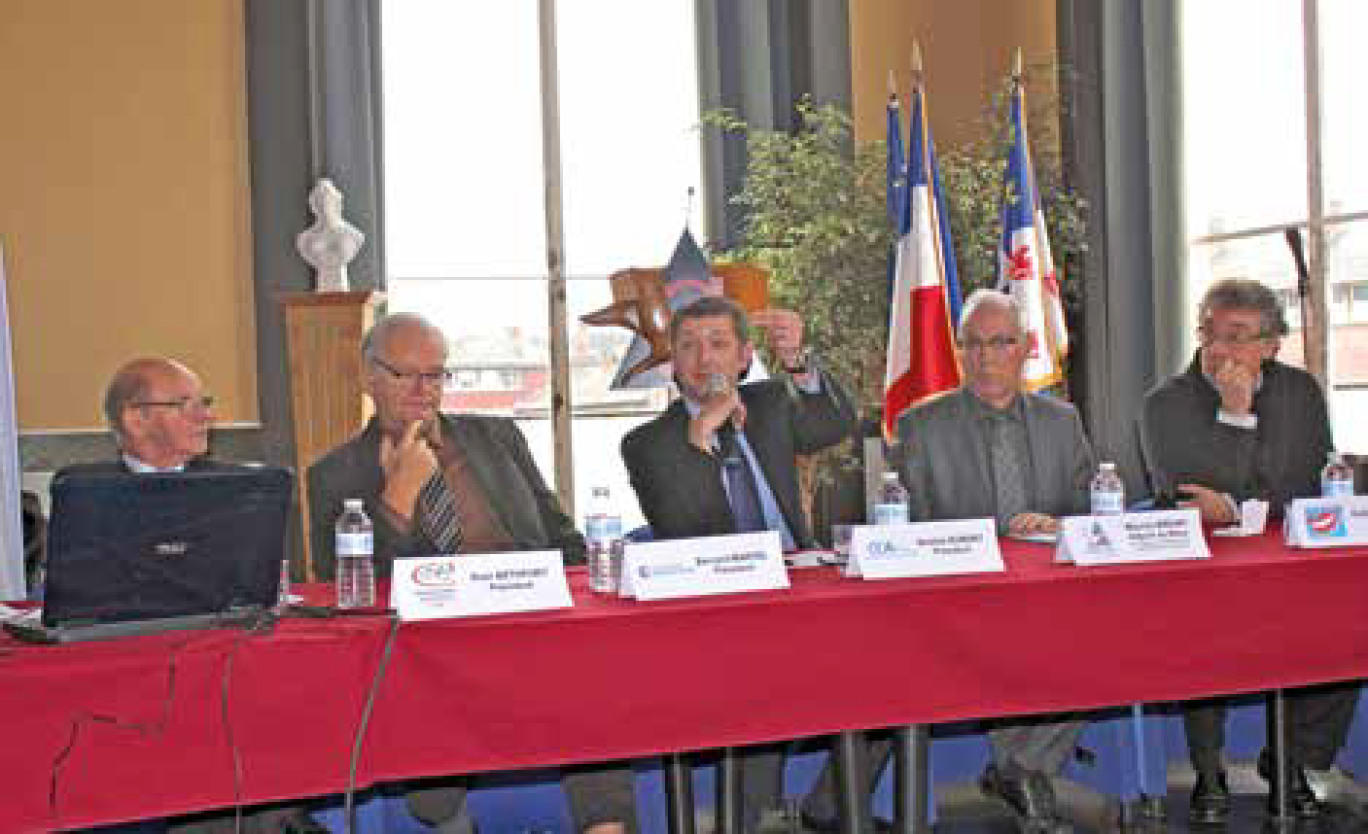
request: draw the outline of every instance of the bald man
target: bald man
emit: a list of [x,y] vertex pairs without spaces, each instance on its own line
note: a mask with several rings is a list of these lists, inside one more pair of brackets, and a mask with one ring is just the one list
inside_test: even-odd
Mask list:
[[[207,394],[198,376],[183,363],[164,357],[142,357],[127,362],[116,371],[106,389],[102,408],[118,447],[118,460],[76,464],[65,468],[57,477],[70,473],[130,472],[135,473],[163,473],[235,468],[234,464],[216,462],[207,457],[209,433],[213,423],[213,397]],[[246,809],[239,828],[234,810],[217,810],[170,820],[167,829],[174,834],[230,834],[240,831],[250,834],[312,834],[328,830],[312,820],[302,805],[286,804]]]
[[129,361],[116,371],[106,389],[103,406],[106,420],[119,448],[118,461],[79,465],[80,471],[170,472],[212,466],[204,457],[207,453],[209,433],[213,423],[213,398],[206,393],[198,376],[182,363],[169,358],[145,357]]

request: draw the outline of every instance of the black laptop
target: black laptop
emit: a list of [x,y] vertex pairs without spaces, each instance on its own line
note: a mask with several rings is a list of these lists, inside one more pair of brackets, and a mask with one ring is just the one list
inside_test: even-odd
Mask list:
[[49,639],[62,642],[234,624],[275,606],[294,478],[289,470],[271,467],[216,467],[177,473],[146,474],[72,471],[60,473],[51,484],[52,505],[42,623]]

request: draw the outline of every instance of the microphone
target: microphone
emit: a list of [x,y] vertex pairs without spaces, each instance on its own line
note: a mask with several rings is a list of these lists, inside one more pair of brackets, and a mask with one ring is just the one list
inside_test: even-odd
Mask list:
[[1295,227],[1286,227],[1285,232],[1285,239],[1292,254],[1298,275],[1298,294],[1303,300],[1307,297],[1309,290],[1309,270],[1305,256],[1302,237],[1299,229]]
[[[715,431],[720,455],[725,464],[734,464],[740,462],[742,458],[736,438],[737,430],[730,415]],[[733,386],[731,380],[725,373],[719,372],[710,373],[707,381],[706,392],[708,397],[728,394]]]

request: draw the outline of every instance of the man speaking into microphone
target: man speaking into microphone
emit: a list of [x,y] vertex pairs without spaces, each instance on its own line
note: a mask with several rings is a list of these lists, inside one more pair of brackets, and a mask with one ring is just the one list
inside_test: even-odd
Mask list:
[[[815,544],[800,499],[795,455],[811,453],[836,444],[852,432],[857,418],[846,392],[818,366],[802,345],[802,319],[791,310],[758,310],[750,319],[738,305],[722,297],[704,297],[675,312],[669,325],[674,378],[681,394],[662,415],[626,434],[620,449],[641,507],[656,540],[772,530],[780,533],[785,550],[809,548]],[[753,832],[762,812],[780,804],[780,748],[774,745],[746,750],[743,770],[746,829]],[[741,385],[754,355],[748,327],[752,324],[762,331],[785,375]]]

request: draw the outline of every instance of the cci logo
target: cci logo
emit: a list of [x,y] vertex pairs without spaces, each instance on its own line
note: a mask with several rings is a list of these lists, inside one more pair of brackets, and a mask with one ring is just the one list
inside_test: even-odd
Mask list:
[[1314,538],[1335,538],[1347,536],[1343,507],[1330,505],[1332,506],[1311,506],[1306,508],[1306,524],[1308,534]]
[[432,563],[420,565],[414,569],[412,576],[414,583],[419,586],[434,587],[453,587],[456,583],[456,573],[454,564],[447,562],[442,563]]

